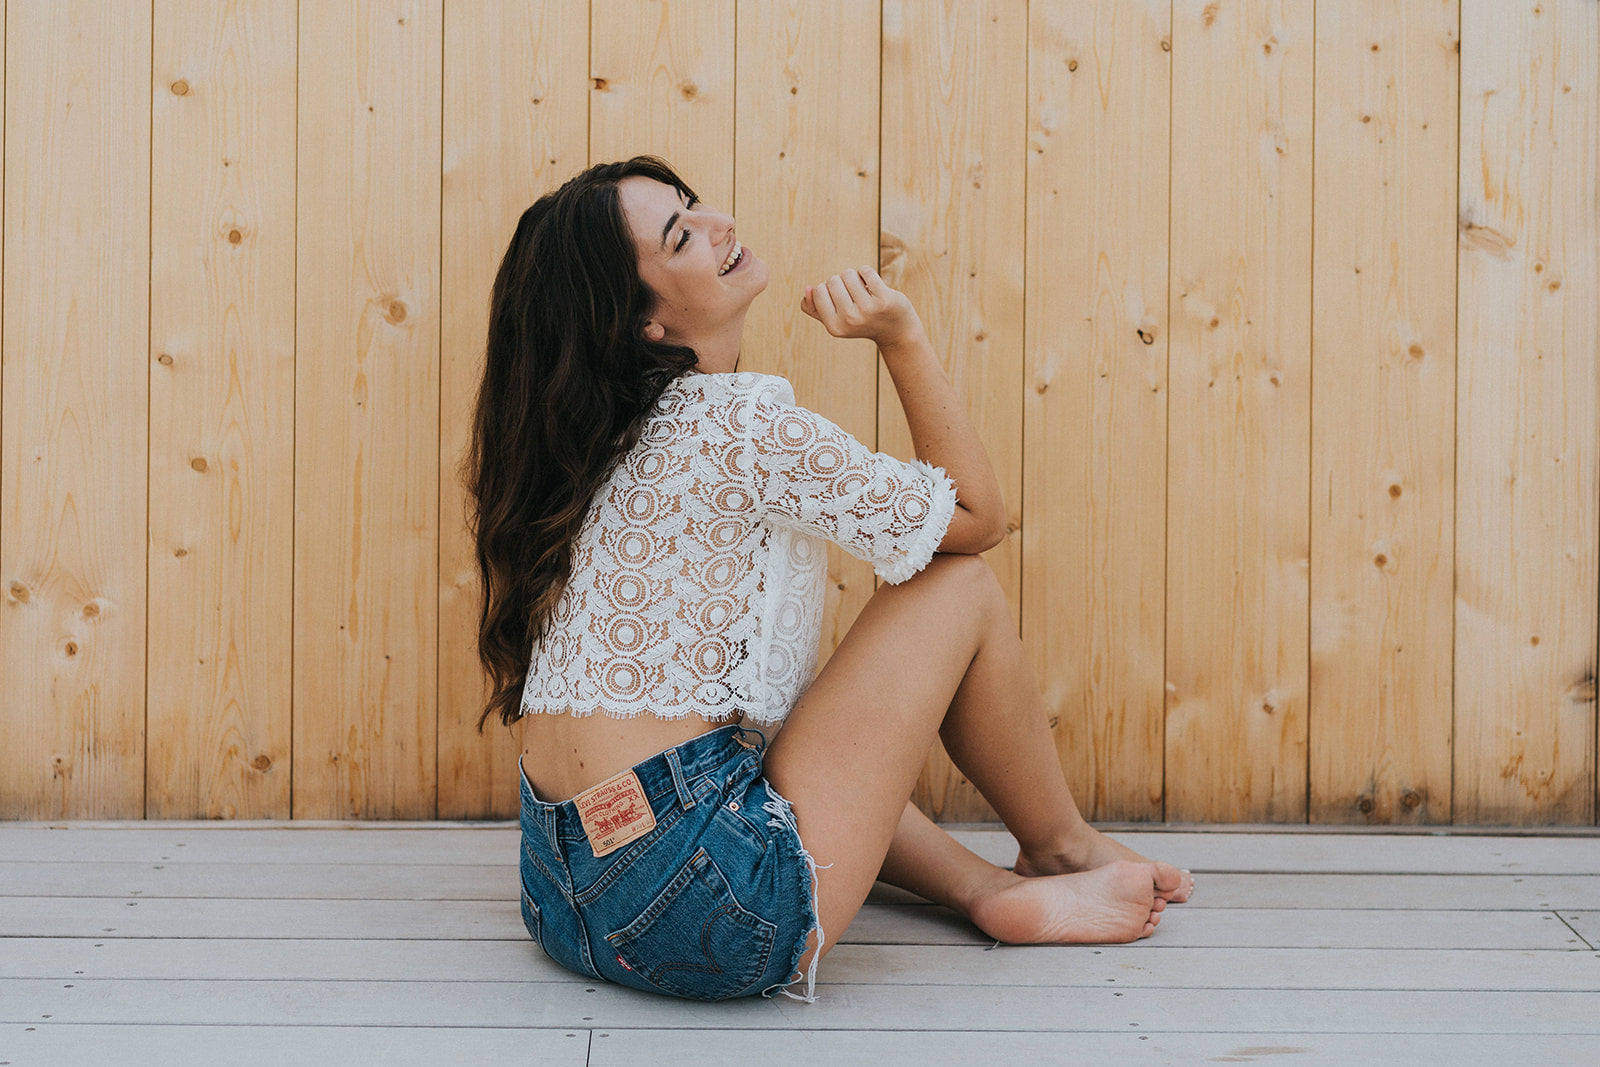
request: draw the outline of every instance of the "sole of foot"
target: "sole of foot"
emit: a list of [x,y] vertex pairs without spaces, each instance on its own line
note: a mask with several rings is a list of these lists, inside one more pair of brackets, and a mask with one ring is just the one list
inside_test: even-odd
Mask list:
[[1090,871],[1019,878],[978,900],[970,916],[975,925],[1002,942],[1017,944],[1094,944],[1131,942],[1152,935],[1167,901],[1156,895],[1154,864],[1119,860]]

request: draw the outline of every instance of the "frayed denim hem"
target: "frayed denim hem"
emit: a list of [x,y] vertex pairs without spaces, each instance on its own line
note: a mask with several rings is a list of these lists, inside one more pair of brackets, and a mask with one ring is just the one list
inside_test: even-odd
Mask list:
[[[810,886],[817,939],[816,950],[806,973],[802,975],[793,969],[806,949],[805,939],[801,941],[790,963],[791,970],[796,976],[788,981],[771,986],[762,991],[762,996],[769,999],[776,993],[808,1003],[816,1003],[815,986],[816,970],[825,942],[824,933],[820,918],[820,899],[817,892],[817,865],[809,852],[801,842],[791,803],[774,789],[768,780],[767,787],[772,799],[762,805],[764,811],[769,813],[768,825],[777,828],[787,828],[793,832],[799,848],[799,854],[806,862]],[[802,980],[806,981],[806,992],[802,995],[785,988]],[[834,864],[823,864],[822,868],[829,868]]]

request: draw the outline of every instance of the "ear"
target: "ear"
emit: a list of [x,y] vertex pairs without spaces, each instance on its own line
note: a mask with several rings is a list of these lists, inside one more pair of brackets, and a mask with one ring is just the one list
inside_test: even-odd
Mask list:
[[653,342],[659,342],[665,337],[665,331],[663,326],[654,320],[649,320],[646,324],[644,330],[644,336],[649,340]]

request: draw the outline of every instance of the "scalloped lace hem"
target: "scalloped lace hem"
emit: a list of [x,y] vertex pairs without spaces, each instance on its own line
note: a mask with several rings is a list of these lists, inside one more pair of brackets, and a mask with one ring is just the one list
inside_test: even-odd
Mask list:
[[[569,704],[557,709],[547,705],[524,705],[520,709],[519,717],[532,714],[570,714],[576,718],[590,717],[598,714],[608,718],[631,719],[647,715],[660,719],[675,721],[697,716],[707,721],[722,721],[727,717],[713,709],[689,708],[685,707],[660,709],[646,706],[618,708]],[[775,713],[757,709],[736,709],[735,716],[742,715],[742,721],[760,726],[777,725],[785,720],[788,711]]]

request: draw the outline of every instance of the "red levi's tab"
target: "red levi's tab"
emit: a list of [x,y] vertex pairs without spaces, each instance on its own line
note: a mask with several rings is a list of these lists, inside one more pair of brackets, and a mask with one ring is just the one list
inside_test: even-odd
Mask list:
[[653,829],[656,821],[636,773],[629,769],[577,795],[573,801],[596,858],[606,855]]

